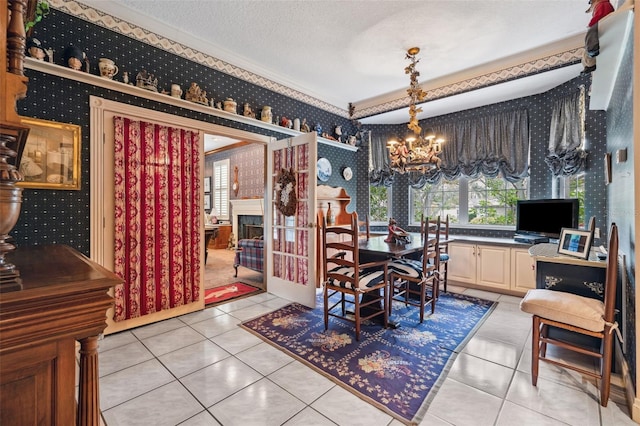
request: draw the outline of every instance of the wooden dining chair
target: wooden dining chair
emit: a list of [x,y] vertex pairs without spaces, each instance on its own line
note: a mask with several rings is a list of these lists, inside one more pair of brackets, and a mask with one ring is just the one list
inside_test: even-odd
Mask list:
[[444,222],[441,220],[440,216],[433,218],[428,218],[424,219],[424,214],[421,219],[421,232],[424,232],[426,226],[432,234],[436,226],[439,230],[439,258],[439,272],[440,274],[439,279],[440,283],[443,287],[443,291],[447,293],[448,273],[448,266],[450,257],[448,252],[449,228],[449,215],[446,215]]
[[[579,372],[584,375],[599,379],[600,387],[600,404],[606,408],[609,397],[613,348],[614,331],[618,326],[615,320],[615,305],[617,281],[618,235],[617,225],[613,223],[610,230],[606,276],[604,287],[604,301],[561,291],[546,289],[530,289],[520,304],[521,311],[533,314],[532,352],[532,363],[531,367],[532,383],[536,387],[539,371],[539,361],[543,361]],[[557,359],[546,358],[547,345],[553,345],[598,359],[600,363],[599,371],[593,372]],[[550,327],[565,330],[599,339],[600,343],[597,349],[580,345],[562,340],[558,337],[549,337]]]
[[[387,260],[364,263],[360,263],[359,259],[358,217],[356,212],[351,213],[349,226],[328,226],[325,217],[322,221],[322,263],[324,282],[324,312],[325,330],[328,329],[329,317],[343,318],[355,323],[355,330],[356,340],[360,339],[361,322],[377,317],[382,317],[385,329],[388,325],[388,309]],[[353,307],[353,312],[347,311],[347,305]]]
[[[387,265],[390,272],[390,302],[389,311],[391,315],[393,300],[403,302],[406,306],[410,305],[420,307],[420,323],[423,322],[426,303],[431,303],[431,311],[433,315],[439,292],[439,240],[440,224],[438,219],[432,233],[428,232],[428,227],[423,227],[422,236],[424,242],[421,259],[404,258],[394,259]],[[427,286],[431,289],[430,297],[427,298]]]

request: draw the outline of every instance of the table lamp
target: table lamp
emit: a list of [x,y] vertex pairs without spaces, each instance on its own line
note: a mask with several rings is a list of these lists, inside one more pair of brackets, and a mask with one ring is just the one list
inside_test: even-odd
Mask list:
[[209,215],[209,222],[213,224],[217,224],[218,222],[218,218],[217,220],[218,213],[216,208],[214,207],[212,208],[211,209]]

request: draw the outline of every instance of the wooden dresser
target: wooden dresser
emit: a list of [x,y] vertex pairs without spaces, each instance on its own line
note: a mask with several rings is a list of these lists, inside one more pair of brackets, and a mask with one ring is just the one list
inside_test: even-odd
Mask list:
[[[21,279],[21,288],[0,287],[0,425],[100,425],[98,382],[98,336],[106,328],[106,310],[112,306],[113,298],[106,292],[121,281],[117,276],[69,247],[61,245],[38,245],[18,248],[6,258],[18,268]],[[76,374],[76,342],[80,343],[79,362],[79,387],[77,405],[75,396]]]

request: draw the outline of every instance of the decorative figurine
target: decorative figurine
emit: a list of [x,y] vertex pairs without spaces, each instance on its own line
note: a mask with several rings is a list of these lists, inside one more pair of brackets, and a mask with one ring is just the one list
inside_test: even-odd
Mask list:
[[295,118],[293,121],[293,129],[297,131],[300,131],[300,120],[299,118]]
[[[70,45],[65,49],[63,57],[64,57],[64,63],[70,68],[76,70],[81,70],[85,72],[89,72],[89,61],[85,53],[83,52],[77,47]],[[84,64],[84,70],[82,69]]]
[[322,126],[318,123],[317,125],[316,123],[315,130],[318,136],[322,136]]
[[207,97],[206,91],[202,90],[196,82],[192,82],[185,96],[185,100],[189,101],[206,105],[210,104],[209,103]]
[[177,98],[181,98],[183,93],[182,89],[181,88],[178,84],[173,84],[171,85],[170,94],[171,96]]
[[341,125],[336,125],[334,130],[335,140],[339,141],[337,142],[342,142],[342,134]]
[[400,244],[405,244],[410,242],[410,235],[403,229],[398,226],[396,221],[394,218],[390,218],[388,228],[388,237],[383,241],[388,242],[392,242]]
[[311,131],[310,127],[307,123],[306,118],[303,118],[302,121],[300,130],[303,132],[307,133]]
[[123,83],[127,84],[131,84],[129,78],[129,73],[127,71],[123,71],[122,80]]
[[27,42],[27,52],[28,56],[38,60],[44,60],[45,56],[47,56],[45,50],[42,46],[40,41],[35,38],[29,38]]
[[237,114],[237,103],[231,98],[227,98],[223,103],[224,107],[224,111],[229,112],[235,114]]
[[244,103],[243,108],[243,115],[247,117],[254,118],[255,118],[255,114],[252,109],[249,103]]
[[136,77],[136,86],[152,91],[157,92],[158,79],[152,73],[148,73],[144,69],[138,73]]

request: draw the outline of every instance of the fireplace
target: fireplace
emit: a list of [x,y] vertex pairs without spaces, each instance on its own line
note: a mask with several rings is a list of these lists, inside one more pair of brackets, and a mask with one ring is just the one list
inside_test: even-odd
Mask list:
[[238,232],[237,239],[250,239],[263,236],[263,216],[259,215],[238,215]]
[[264,199],[260,198],[254,199],[242,199],[230,200],[232,207],[232,230],[234,237],[234,243],[236,244],[241,235],[245,235],[246,229],[248,224],[249,230],[253,236],[248,238],[255,236],[255,232],[262,236],[262,231],[258,228],[263,225],[264,207]]

